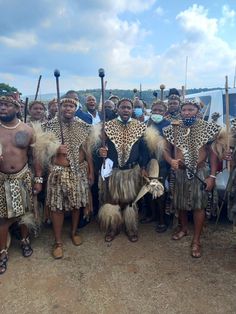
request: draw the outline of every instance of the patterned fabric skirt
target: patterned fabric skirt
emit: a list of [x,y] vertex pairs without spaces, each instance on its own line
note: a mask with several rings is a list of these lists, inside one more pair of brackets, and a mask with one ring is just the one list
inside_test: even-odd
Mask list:
[[47,204],[52,212],[53,211],[60,210],[69,211],[83,207],[85,207],[88,203],[89,184],[88,181],[88,166],[87,162],[80,163],[80,171],[77,173],[72,172],[70,167],[57,166],[57,165],[51,167],[47,185]]
[[30,170],[26,164],[22,170],[15,174],[10,174],[0,173],[0,218],[11,218],[20,217],[26,213],[33,212],[33,208],[32,185],[32,175]]
[[[206,209],[208,202],[208,193],[205,189],[200,181],[195,177],[190,180],[187,178],[186,171],[179,168],[176,172],[175,190],[173,199],[174,205],[175,210],[179,211],[180,210],[184,210],[189,211],[193,210]],[[204,181],[208,174],[208,169],[205,167],[198,170],[196,174]]]

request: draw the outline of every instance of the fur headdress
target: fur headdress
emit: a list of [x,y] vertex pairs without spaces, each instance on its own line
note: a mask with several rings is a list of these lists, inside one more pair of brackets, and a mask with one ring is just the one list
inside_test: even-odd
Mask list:
[[15,105],[16,107],[20,108],[20,103],[12,97],[10,96],[0,96],[0,102],[10,103]]
[[77,101],[75,99],[71,98],[62,98],[60,101],[60,105],[67,103],[73,104],[77,109]]
[[201,109],[201,105],[200,102],[195,99],[187,99],[181,103],[181,108],[185,105],[191,105],[195,106],[199,111]]
[[124,98],[120,99],[117,105],[118,108],[122,102],[129,102],[133,108],[133,101],[131,99],[127,98]]
[[42,105],[45,111],[46,111],[46,107],[44,103],[41,101],[36,100],[31,102],[30,101],[29,107],[29,111],[31,109],[33,105],[38,104]]

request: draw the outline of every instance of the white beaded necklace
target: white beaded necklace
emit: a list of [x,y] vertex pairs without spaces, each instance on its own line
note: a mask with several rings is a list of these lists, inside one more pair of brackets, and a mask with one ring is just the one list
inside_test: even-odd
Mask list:
[[20,125],[21,121],[21,120],[18,119],[18,123],[14,126],[10,127],[5,125],[1,123],[0,122],[0,126],[1,126],[6,129],[12,130],[15,129]]

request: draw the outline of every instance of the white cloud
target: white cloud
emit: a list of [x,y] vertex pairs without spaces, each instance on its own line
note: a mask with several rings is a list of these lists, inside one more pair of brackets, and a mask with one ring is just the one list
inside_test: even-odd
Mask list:
[[217,19],[215,18],[208,18],[208,10],[204,8],[204,7],[200,5],[194,4],[193,6],[182,12],[178,14],[176,18],[180,23],[184,30],[188,33],[202,36],[206,37],[210,37],[215,36],[218,30],[218,26]]
[[220,20],[220,25],[223,26],[224,26],[224,25],[229,23],[229,24],[232,28],[235,24],[236,15],[236,11],[232,9],[230,9],[228,5],[224,5],[222,8],[222,18]]
[[11,35],[13,36],[0,36],[0,43],[11,48],[29,48],[36,45],[37,43],[37,38],[35,34],[26,32],[28,33],[20,32],[22,33],[15,33]]
[[[163,52],[156,52],[153,44],[146,41],[153,30],[145,29],[142,23],[143,12],[152,8],[156,10],[156,14],[165,16],[164,10],[159,6],[155,5],[156,0],[119,0],[115,1],[99,0],[88,0],[84,1],[70,0],[58,0],[57,8],[49,6],[49,0],[40,0],[40,17],[33,9],[30,17],[32,26],[17,23],[12,32],[4,33],[0,38],[0,43],[4,45],[2,52],[5,57],[0,60],[0,69],[6,73],[5,78],[9,78],[8,83],[17,87],[24,93],[30,94],[34,91],[38,75],[43,74],[41,88],[43,93],[55,91],[55,84],[53,76],[53,69],[60,65],[61,75],[61,90],[89,88],[99,88],[100,84],[97,75],[97,68],[105,67],[108,88],[134,88],[134,82],[142,82],[144,88],[155,88],[161,83],[165,83],[167,87],[180,87],[184,83],[185,57],[189,56],[188,79],[188,87],[195,87],[219,84],[234,66],[236,58],[236,51],[220,37],[219,33],[221,24],[235,21],[235,12],[227,6],[223,7],[222,16],[225,20],[218,20],[209,16],[207,8],[196,4],[176,14],[176,23],[181,26],[181,41],[178,36],[173,36],[175,41]],[[167,28],[171,28],[172,20],[157,19],[163,23],[170,23]],[[26,13],[20,5],[22,17]],[[16,54],[14,48],[21,48]],[[10,72],[18,74],[10,77]],[[128,12],[129,19],[124,13]],[[37,20],[33,17],[37,15]]]
[[112,5],[114,10],[120,12],[129,11],[135,13],[141,12],[149,9],[155,4],[156,0],[144,0],[146,1],[140,0],[128,0],[130,1],[124,0],[116,0],[115,2],[114,0]]
[[[218,28],[219,20],[208,17],[208,12],[203,6],[193,5],[193,6],[184,11],[179,13],[176,18],[182,27],[186,39],[173,45],[162,56],[161,70],[170,82],[184,82],[185,70],[185,64],[186,56],[188,56],[188,87],[219,86],[219,82],[223,83],[225,74],[230,74],[234,68],[234,64],[236,59],[236,50],[220,37]],[[179,79],[176,79],[176,73],[178,73]]]
[[51,50],[69,53],[88,53],[91,49],[93,47],[93,43],[85,39],[79,39],[81,40],[65,43],[67,42],[59,43],[55,43],[49,44],[48,48]]
[[164,9],[162,7],[158,6],[155,10],[155,13],[159,16],[163,16],[164,14]]

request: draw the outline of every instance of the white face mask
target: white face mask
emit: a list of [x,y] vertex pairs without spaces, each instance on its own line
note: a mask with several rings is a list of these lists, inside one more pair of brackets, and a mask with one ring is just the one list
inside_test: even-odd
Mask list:
[[153,122],[158,123],[159,123],[163,120],[163,116],[159,114],[153,114],[152,113],[151,118],[153,121]]

